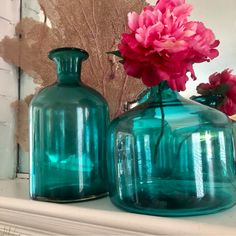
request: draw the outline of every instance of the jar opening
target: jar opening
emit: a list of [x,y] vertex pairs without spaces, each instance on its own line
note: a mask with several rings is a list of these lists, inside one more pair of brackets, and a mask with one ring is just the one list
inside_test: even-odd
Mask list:
[[57,48],[50,51],[48,55],[49,59],[53,60],[53,59],[66,53],[70,54],[74,54],[78,55],[83,59],[81,60],[85,60],[88,59],[89,55],[87,51],[84,50],[79,48],[69,47],[65,47],[61,48]]

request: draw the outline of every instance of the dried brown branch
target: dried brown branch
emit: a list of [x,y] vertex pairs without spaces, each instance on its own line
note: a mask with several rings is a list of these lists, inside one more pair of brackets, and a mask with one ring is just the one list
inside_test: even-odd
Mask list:
[[29,129],[28,122],[29,124],[28,115],[28,109],[31,99],[32,101],[33,95],[28,95],[24,100],[20,101],[18,101],[12,104],[13,108],[15,108],[17,115],[17,119],[16,124],[17,122],[16,135],[15,134],[17,143],[21,146],[23,150],[27,152],[28,150],[28,137]]

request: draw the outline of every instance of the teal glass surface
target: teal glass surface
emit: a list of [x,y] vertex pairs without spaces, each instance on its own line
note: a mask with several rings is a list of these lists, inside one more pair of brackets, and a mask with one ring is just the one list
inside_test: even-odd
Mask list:
[[152,88],[148,99],[143,103],[117,118],[111,123],[108,134],[107,146],[108,166],[110,186],[110,198],[115,205],[127,211],[145,214],[165,216],[181,216],[207,214],[217,212],[232,207],[236,202],[235,153],[232,135],[232,125],[224,114],[214,109],[183,98],[177,93],[168,88],[167,84],[163,83],[158,87]]
[[135,100],[126,102],[123,110],[126,112],[127,111],[128,111],[133,108],[145,102],[149,97],[151,93],[151,89],[147,89],[143,91]]
[[204,105],[209,106],[213,108],[217,109],[217,108],[219,105],[220,104],[224,101],[224,97],[220,95],[208,95],[206,96],[192,96],[191,99]]
[[36,96],[33,99],[30,106],[30,194],[32,199],[57,202],[68,202],[93,199],[107,194],[107,181],[105,151],[105,139],[109,120],[108,107],[106,101],[99,93],[83,84],[80,79],[82,61],[88,58],[88,53],[80,49],[72,48],[62,48],[50,51],[49,58],[56,63],[58,81],[53,85],[44,89]]

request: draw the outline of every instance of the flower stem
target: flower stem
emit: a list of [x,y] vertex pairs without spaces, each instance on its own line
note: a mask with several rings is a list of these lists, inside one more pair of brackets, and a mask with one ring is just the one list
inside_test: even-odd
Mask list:
[[[161,131],[159,137],[155,146],[154,157],[158,156],[157,155],[158,150],[159,146],[164,134],[165,119],[165,115],[164,110],[162,98],[162,87],[160,84],[159,88],[159,92],[158,90],[160,102],[161,120]],[[154,160],[156,161],[156,157]]]

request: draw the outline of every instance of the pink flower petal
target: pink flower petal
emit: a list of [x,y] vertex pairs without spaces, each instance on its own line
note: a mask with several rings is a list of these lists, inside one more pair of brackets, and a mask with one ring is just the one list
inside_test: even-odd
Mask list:
[[159,0],[154,7],[148,4],[139,15],[135,11],[128,14],[128,24],[130,31],[122,35],[122,39],[119,45],[119,49],[124,59],[124,66],[127,74],[138,78],[142,78],[143,83],[148,86],[155,86],[162,80],[166,80],[171,88],[179,91],[185,89],[185,83],[189,80],[187,72],[190,72],[191,78],[195,80],[196,78],[193,67],[195,63],[207,62],[217,57],[220,54],[216,48],[219,44],[219,41],[215,39],[214,33],[201,22],[193,21],[189,21],[188,18],[192,10],[192,6],[185,3],[185,0]]
[[145,70],[143,70],[142,79],[143,83],[148,87],[150,87],[158,85],[161,81],[161,79],[156,72],[156,71],[155,67],[150,67],[152,66],[145,68]]
[[128,24],[129,28],[133,31],[137,31],[136,30],[139,26],[138,22],[139,18],[139,15],[135,12],[131,12],[133,13],[129,13],[128,16]]
[[142,74],[142,69],[143,69],[141,64],[134,61],[130,61],[126,60],[124,63],[124,67],[127,74],[127,75],[138,78],[141,78]]
[[[209,83],[205,84],[200,84],[197,88],[197,90],[199,94],[203,94],[210,91],[210,95],[213,92],[216,96],[219,92],[218,96],[222,96],[223,95],[225,97],[224,102],[219,109],[226,114],[230,116],[236,114],[236,75],[232,75],[232,70],[227,69],[220,73],[216,73],[212,74],[209,78]],[[226,85],[228,89],[222,95],[222,91],[218,90],[220,86],[225,85]]]

